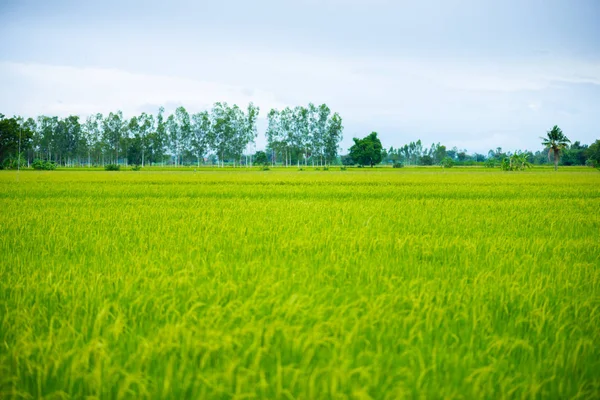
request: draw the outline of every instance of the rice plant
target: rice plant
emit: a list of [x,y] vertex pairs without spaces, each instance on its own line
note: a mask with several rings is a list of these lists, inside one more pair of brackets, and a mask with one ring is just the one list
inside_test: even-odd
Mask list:
[[111,172],[32,171],[0,174],[0,398],[284,398],[288,399],[507,398],[599,398],[600,390],[600,175],[595,171],[529,171],[513,175],[496,170],[371,169],[343,171],[247,170],[160,172],[150,170]]

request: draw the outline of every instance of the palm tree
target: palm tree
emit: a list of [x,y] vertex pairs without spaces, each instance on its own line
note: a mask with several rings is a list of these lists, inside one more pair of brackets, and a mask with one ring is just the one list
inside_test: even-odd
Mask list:
[[560,157],[560,153],[571,141],[564,135],[562,131],[559,127],[555,125],[551,130],[547,132],[547,137],[540,137],[542,140],[542,144],[548,148],[548,156],[550,159],[550,152],[552,152],[554,156],[554,160],[555,170],[559,169],[558,168],[558,162]]

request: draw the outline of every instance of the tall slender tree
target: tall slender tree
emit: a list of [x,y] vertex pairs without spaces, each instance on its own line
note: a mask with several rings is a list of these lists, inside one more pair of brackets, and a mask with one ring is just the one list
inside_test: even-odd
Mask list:
[[114,163],[119,164],[119,153],[125,125],[123,119],[123,115],[121,111],[111,112],[103,121],[103,139],[107,147],[115,156]]
[[198,168],[199,167],[202,159],[208,148],[208,138],[209,140],[211,126],[209,113],[206,110],[192,115],[191,120],[191,139],[190,143],[192,152],[196,155]]
[[556,124],[551,130],[547,132],[547,137],[539,137],[542,139],[542,143],[548,150],[548,157],[550,160],[550,154],[552,151],[554,158],[554,162],[555,170],[559,169],[558,168],[558,164],[562,150],[566,148],[571,141],[565,136],[560,128]]

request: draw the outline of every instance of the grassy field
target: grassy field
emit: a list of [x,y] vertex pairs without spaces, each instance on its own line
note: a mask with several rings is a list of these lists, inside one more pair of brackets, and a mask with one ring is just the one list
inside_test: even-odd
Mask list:
[[0,398],[159,398],[279,399],[515,398],[600,398],[600,173],[593,170],[536,170],[519,173],[484,170],[403,169],[336,171],[299,171],[295,169],[266,171],[244,170],[165,172],[67,172],[0,172]]

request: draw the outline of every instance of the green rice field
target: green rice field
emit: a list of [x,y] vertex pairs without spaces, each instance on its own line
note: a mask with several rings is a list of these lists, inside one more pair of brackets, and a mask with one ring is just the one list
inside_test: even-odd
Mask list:
[[537,169],[514,173],[480,169],[368,169],[316,171],[236,169],[172,171],[1,171],[0,179],[0,399],[167,399],[496,399],[600,399],[600,173],[592,169]]

